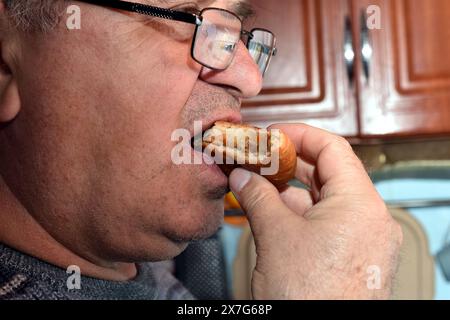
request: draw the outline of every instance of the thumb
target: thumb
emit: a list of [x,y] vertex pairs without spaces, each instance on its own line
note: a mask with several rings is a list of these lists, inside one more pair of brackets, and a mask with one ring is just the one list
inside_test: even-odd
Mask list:
[[261,176],[243,169],[234,169],[230,176],[230,188],[238,200],[240,204],[246,213],[253,230],[256,233],[264,232],[264,228],[272,228],[279,220],[280,216],[292,214],[291,210],[284,204],[277,189],[266,179]]

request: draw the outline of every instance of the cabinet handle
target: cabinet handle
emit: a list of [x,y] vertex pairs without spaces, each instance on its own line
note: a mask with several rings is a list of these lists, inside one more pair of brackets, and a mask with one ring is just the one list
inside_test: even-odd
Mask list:
[[361,29],[360,38],[361,36],[360,42],[361,46],[362,68],[367,83],[370,78],[370,69],[372,56],[373,52],[371,40],[370,35],[370,31],[368,27],[367,20],[367,14],[362,9],[360,19]]
[[346,68],[347,74],[349,81],[350,86],[353,86],[354,82],[355,54],[353,44],[352,23],[350,18],[346,16],[345,20],[344,41],[344,57]]

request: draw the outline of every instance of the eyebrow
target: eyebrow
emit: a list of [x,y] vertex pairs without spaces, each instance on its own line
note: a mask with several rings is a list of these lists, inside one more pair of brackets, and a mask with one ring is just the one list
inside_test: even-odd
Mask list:
[[[255,15],[255,11],[252,5],[245,0],[239,0],[237,1],[233,1],[233,3],[227,8],[231,11],[237,15],[243,20]],[[195,1],[195,0],[191,2],[195,2],[202,8],[204,8],[209,6],[214,2],[216,1],[212,0],[199,0]]]
[[255,11],[252,5],[246,1],[239,0],[241,1],[234,2],[230,9],[240,17],[244,20],[250,17],[255,15]]

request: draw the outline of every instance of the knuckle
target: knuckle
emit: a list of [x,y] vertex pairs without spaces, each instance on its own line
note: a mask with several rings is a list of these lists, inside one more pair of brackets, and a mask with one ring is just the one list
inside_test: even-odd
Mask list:
[[340,147],[346,150],[352,150],[351,144],[350,144],[348,140],[340,136],[336,136],[334,142]]
[[354,152],[352,147],[349,141],[344,138],[339,136],[335,136],[333,141],[327,146],[332,149],[334,155],[338,155],[342,159],[350,166],[359,169],[364,168],[360,160]]
[[261,192],[257,192],[253,193],[248,197],[247,202],[249,209],[255,209],[261,206],[265,199],[268,200],[266,199],[270,196],[267,194],[268,193],[261,190]]
[[265,186],[261,187],[259,187],[256,192],[252,192],[247,195],[246,199],[247,213],[252,214],[260,211],[267,207],[265,204],[268,203],[273,203],[275,200],[271,190]]

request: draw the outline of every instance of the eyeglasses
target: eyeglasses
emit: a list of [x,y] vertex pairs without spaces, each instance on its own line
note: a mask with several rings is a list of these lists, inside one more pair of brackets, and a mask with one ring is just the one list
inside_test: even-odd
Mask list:
[[79,0],[79,1],[96,5],[104,6],[161,18],[183,22],[196,25],[192,42],[191,51],[191,55],[194,60],[200,64],[208,68],[220,71],[227,69],[231,64],[236,54],[239,42],[243,37],[247,38],[246,45],[251,57],[257,65],[262,75],[266,73],[272,57],[276,55],[276,38],[273,33],[266,29],[256,28],[249,31],[244,30],[241,18],[232,12],[219,8],[206,8],[197,14],[190,13],[125,1],[111,0]]

